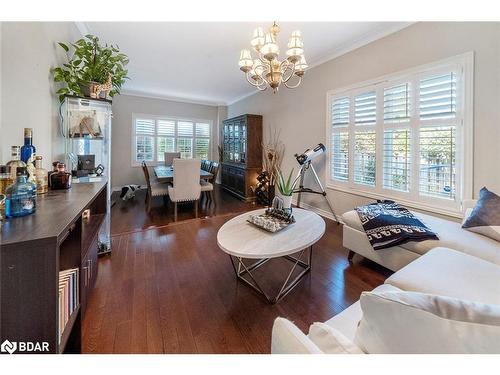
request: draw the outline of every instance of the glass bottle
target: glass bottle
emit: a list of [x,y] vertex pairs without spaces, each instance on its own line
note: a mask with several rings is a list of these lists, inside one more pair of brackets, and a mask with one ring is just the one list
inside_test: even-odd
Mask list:
[[47,179],[48,177],[48,187],[51,188],[51,180],[50,178],[51,174],[59,172],[58,171],[57,166],[59,163],[59,161],[56,161],[52,163],[52,170],[48,172]]
[[24,128],[24,144],[21,148],[21,160],[25,163],[27,163],[31,156],[36,153],[36,150],[32,143],[33,133],[33,132],[32,128]]
[[0,219],[1,219],[6,216],[5,215],[5,205],[3,201],[5,192],[8,186],[13,185],[14,181],[11,176],[10,169],[10,167],[5,165],[0,165]]
[[71,173],[66,172],[65,169],[65,164],[63,163],[58,163],[57,168],[57,172],[53,172],[50,176],[50,183],[51,189],[67,189],[71,188],[72,177]]
[[48,189],[48,171],[43,168],[42,167],[42,156],[36,156],[35,163],[35,177],[37,190],[37,194],[42,194],[47,193]]
[[35,212],[36,208],[36,185],[27,180],[28,177],[26,167],[17,167],[17,175],[16,182],[8,187],[6,190],[5,213],[6,217],[19,217],[29,215]]
[[0,165],[0,194],[5,194],[6,188],[14,183],[15,180],[12,177],[10,170],[10,166],[6,165]]
[[8,167],[10,167],[11,175],[13,181],[17,180],[16,179],[17,168],[20,167],[26,167],[26,164],[22,161],[20,159],[20,146],[11,146],[11,159],[7,164]]

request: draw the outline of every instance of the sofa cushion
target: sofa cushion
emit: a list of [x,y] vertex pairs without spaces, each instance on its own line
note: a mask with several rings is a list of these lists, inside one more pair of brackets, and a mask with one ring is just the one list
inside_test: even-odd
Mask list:
[[364,354],[364,352],[350,340],[348,339],[341,333],[326,323],[316,322],[310,326],[308,337],[318,346],[323,353],[328,354]]
[[483,187],[480,192],[479,200],[474,208],[461,227],[467,230],[484,235],[497,241],[500,241],[500,196]]
[[[461,228],[461,223],[456,222],[412,211],[419,219],[438,235],[439,240],[428,240],[420,242],[408,242],[399,246],[405,249],[416,253],[422,255],[426,253],[431,249],[437,247],[445,247],[454,249],[500,265],[500,244],[499,242],[485,236],[467,231]],[[342,215],[342,218],[345,224],[364,233],[364,231],[356,211],[352,210]]]
[[435,248],[401,269],[387,279],[386,283],[406,291],[411,291],[441,295],[473,301],[500,305],[500,266],[454,250],[445,248]]
[[322,353],[320,349],[297,327],[287,319],[278,317],[274,322],[272,330],[271,354],[318,354]]
[[[324,323],[332,327],[344,335],[348,340],[353,341],[355,336],[356,331],[358,324],[362,317],[362,313],[359,300],[347,308]],[[390,291],[402,291],[398,288],[389,284],[383,284],[372,290],[377,292]]]
[[447,353],[445,354],[488,353],[500,353],[500,306],[466,301],[454,298],[414,292],[363,292],[360,300],[363,316],[358,328],[354,342],[367,353],[402,354]]

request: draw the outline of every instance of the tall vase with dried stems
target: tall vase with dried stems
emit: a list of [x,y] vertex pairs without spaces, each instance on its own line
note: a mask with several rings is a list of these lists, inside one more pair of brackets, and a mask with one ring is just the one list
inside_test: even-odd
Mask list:
[[263,166],[264,170],[268,172],[269,176],[269,186],[268,191],[269,203],[267,204],[271,205],[275,195],[275,186],[277,177],[283,158],[285,149],[285,145],[280,139],[280,131],[275,129],[269,128],[269,135],[267,141],[263,143]]

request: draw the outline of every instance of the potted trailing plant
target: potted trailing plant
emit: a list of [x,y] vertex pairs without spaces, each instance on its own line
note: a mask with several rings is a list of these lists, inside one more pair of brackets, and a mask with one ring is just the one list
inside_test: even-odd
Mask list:
[[284,210],[290,212],[291,210],[292,195],[295,188],[297,182],[297,178],[292,180],[294,170],[292,169],[286,180],[281,170],[282,169],[278,169],[278,173],[277,186],[281,196],[283,200],[283,206]]
[[126,66],[129,61],[128,57],[119,50],[118,46],[99,43],[98,37],[91,35],[86,35],[85,37],[69,45],[59,42],[58,44],[66,53],[68,61],[61,66],[53,69],[54,77],[54,82],[64,83],[65,87],[60,88],[57,92],[60,100],[64,100],[64,95],[71,95],[93,97],[101,97],[100,93],[104,92],[106,97],[108,93],[110,97],[120,93],[121,88],[127,78],[128,72]]

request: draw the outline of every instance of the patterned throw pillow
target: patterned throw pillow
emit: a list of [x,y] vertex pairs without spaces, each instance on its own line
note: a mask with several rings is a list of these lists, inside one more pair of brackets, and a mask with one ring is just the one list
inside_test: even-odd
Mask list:
[[500,242],[500,196],[490,191],[485,187],[483,187],[480,192],[479,200],[468,217],[463,223],[462,228],[491,238]]

